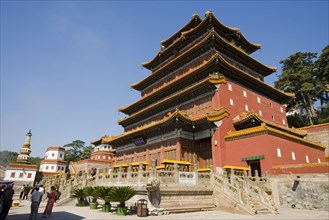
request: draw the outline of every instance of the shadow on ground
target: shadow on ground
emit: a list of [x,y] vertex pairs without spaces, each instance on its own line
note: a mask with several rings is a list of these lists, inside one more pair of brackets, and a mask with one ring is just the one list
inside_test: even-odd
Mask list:
[[[43,219],[62,220],[62,219],[69,220],[80,220],[85,219],[85,217],[74,214],[68,212],[62,211],[58,212],[54,211],[51,216],[50,218],[42,218],[42,213],[39,213],[37,219],[39,220]],[[28,220],[29,218],[29,214],[20,214],[10,213],[12,214],[8,215],[7,220]]]

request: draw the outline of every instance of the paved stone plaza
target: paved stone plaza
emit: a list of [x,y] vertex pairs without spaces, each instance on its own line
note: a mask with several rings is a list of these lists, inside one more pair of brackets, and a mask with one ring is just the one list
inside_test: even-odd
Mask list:
[[[122,216],[117,216],[114,212],[108,213],[103,213],[100,209],[94,210],[90,210],[89,207],[78,207],[71,204],[63,206],[54,206],[53,213],[50,219],[59,220],[80,220],[84,219],[88,220],[107,219],[137,219],[141,218],[152,219],[187,219],[185,220],[194,219],[262,219],[285,219],[289,220],[294,219],[302,220],[306,219],[319,220],[329,220],[329,211],[307,210],[303,210],[288,208],[280,208],[279,210],[280,214],[276,215],[261,215],[253,216],[237,214],[227,213],[229,212],[216,211],[198,212],[186,213],[174,214],[158,216],[138,217],[136,214],[132,215]],[[30,201],[22,201],[19,207],[12,207],[9,213],[7,220],[27,220],[29,216],[30,205]],[[41,218],[45,205],[45,201],[43,201],[39,210],[39,219],[43,219]]]

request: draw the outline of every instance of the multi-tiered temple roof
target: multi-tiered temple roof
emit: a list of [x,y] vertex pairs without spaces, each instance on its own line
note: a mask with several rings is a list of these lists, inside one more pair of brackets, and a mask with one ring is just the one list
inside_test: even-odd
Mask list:
[[[263,78],[277,70],[276,68],[267,66],[251,57],[250,54],[262,47],[258,44],[250,43],[238,29],[225,26],[210,12],[208,11],[203,21],[198,15],[194,14],[189,22],[181,29],[166,40],[161,41],[162,50],[151,60],[142,64],[143,67],[150,69],[152,73],[141,81],[130,86],[141,92],[141,98],[131,105],[120,107],[119,111],[128,115],[117,122],[124,127],[126,132],[132,132],[147,127],[151,124],[156,124],[165,117],[159,117],[140,125],[141,121],[166,109],[173,109],[186,101],[190,100],[197,96],[204,94],[210,91],[215,91],[217,84],[223,83],[227,77],[235,81],[239,82],[256,91],[280,103],[284,103],[291,98],[293,94],[284,93],[263,82]],[[220,77],[220,82],[211,80],[214,76]],[[103,139],[109,140],[110,138]]]

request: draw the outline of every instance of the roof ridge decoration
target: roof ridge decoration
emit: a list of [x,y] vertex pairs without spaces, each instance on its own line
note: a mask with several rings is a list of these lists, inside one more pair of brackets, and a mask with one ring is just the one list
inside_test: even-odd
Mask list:
[[175,39],[180,36],[181,32],[184,32],[185,30],[190,28],[190,26],[194,27],[194,25],[202,22],[202,20],[199,15],[195,13],[194,15],[193,13],[191,20],[179,30],[172,35],[172,36],[165,40],[160,41],[160,45],[164,47],[166,47],[170,46]]
[[254,111],[252,111],[246,112],[241,112],[240,115],[239,115],[234,118],[233,119],[233,125],[245,123],[248,120],[252,118],[253,118],[261,122],[261,125],[266,126],[272,127],[290,133],[301,137],[305,137],[307,135],[307,131],[302,129],[295,128],[293,127],[291,128],[274,123],[263,119],[256,113],[252,112]]
[[[261,48],[261,44],[257,44],[249,42],[244,36],[241,32],[239,28],[233,28],[225,25],[220,22],[214,15],[211,11],[207,11],[205,14],[205,19],[202,20],[198,15],[193,15],[191,20],[182,28],[169,38],[160,42],[162,49],[156,54],[154,58],[148,61],[142,63],[142,66],[149,69],[153,69],[150,65],[156,58],[160,57],[162,53],[163,53],[174,44],[181,40],[184,40],[186,35],[198,30],[199,29],[208,22],[212,23],[213,22],[218,25],[218,26],[231,33],[232,37],[234,34],[238,40],[243,42],[250,47],[253,47],[253,51],[252,49],[250,53],[245,51],[248,55],[255,51]],[[195,18],[198,18],[198,22],[199,22],[196,26],[192,25],[191,25]],[[191,26],[190,28],[188,27]]]
[[228,109],[224,106],[219,109],[214,109],[211,111],[207,113],[207,117],[208,121],[213,121],[213,122],[222,120],[225,117],[229,117],[230,115]]
[[148,129],[152,127],[158,126],[159,124],[163,124],[167,122],[170,122],[170,120],[180,118],[187,120],[187,121],[196,122],[200,120],[207,119],[207,120],[212,122],[221,120],[225,117],[229,117],[229,113],[227,108],[226,107],[222,107],[218,109],[214,109],[207,113],[203,115],[192,117],[188,115],[186,111],[178,109],[177,107],[173,112],[168,112],[162,119],[155,121],[153,121],[147,124],[144,124],[131,130],[125,132],[116,136],[112,136],[105,139],[104,137],[103,142],[109,143],[109,142],[126,136],[131,135],[139,131],[143,131]]
[[[106,138],[110,136],[106,134],[104,135],[100,138],[90,141],[91,144],[95,144],[96,143],[102,141],[103,138]],[[102,143],[103,142],[101,142],[101,143]]]
[[227,82],[226,77],[224,75],[217,72],[216,72],[209,74],[209,79],[210,83],[217,84],[226,84]]

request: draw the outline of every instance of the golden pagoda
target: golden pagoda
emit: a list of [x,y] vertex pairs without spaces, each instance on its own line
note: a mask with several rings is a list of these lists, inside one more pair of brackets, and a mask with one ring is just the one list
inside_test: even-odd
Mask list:
[[21,163],[30,164],[31,162],[30,163],[31,155],[30,157],[31,150],[30,146],[31,138],[32,134],[30,129],[29,131],[26,135],[25,141],[23,145],[20,150],[20,153],[17,158],[17,163]]

